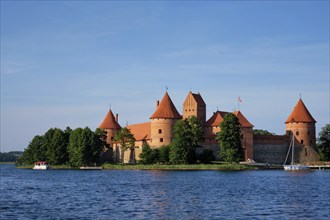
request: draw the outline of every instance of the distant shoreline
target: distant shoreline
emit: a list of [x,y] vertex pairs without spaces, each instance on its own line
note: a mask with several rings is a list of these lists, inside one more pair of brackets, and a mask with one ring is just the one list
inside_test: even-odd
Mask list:
[[15,162],[13,161],[9,161],[11,162],[0,162],[0,164],[15,164]]

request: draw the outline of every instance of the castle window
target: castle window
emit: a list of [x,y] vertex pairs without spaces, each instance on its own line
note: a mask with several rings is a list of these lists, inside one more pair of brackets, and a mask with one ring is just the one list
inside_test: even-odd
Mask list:
[[158,132],[160,134],[162,134],[162,129],[159,129]]
[[301,144],[305,143],[303,142],[305,141],[301,140]]
[[299,131],[298,132],[297,130],[296,135],[299,135]]
[[160,138],[160,142],[163,142],[163,138]]
[[109,138],[112,140],[115,138],[113,137]]
[[307,156],[307,150],[308,149],[304,148],[305,152],[305,156]]

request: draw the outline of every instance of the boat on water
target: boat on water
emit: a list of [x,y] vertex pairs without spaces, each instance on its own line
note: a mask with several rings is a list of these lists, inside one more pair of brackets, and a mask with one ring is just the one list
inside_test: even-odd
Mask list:
[[[310,167],[306,165],[302,164],[295,164],[294,161],[294,144],[295,140],[293,135],[291,140],[287,155],[285,161],[283,165],[284,170],[291,171],[308,170],[310,170]],[[291,163],[287,165],[286,166],[287,162],[290,153],[291,151]]]
[[38,161],[40,162],[35,162],[33,169],[36,170],[46,170],[50,168],[50,166],[48,162],[44,161]]

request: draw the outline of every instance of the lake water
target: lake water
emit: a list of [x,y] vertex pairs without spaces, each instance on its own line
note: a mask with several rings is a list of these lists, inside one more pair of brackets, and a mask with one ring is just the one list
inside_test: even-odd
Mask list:
[[330,219],[330,171],[291,172],[279,170],[230,172],[216,171],[114,171],[110,170],[94,171],[68,170],[56,170],[38,171],[22,169],[16,169],[14,165],[0,165],[1,190],[0,219]]

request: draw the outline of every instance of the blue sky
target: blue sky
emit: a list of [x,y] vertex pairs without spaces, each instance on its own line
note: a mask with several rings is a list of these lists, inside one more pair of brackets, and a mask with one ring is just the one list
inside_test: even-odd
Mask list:
[[167,87],[170,95],[179,112],[182,112],[182,104],[189,91],[200,92],[207,105],[207,118],[216,110],[231,111],[237,108],[237,96],[243,100],[239,108],[256,129],[265,129],[282,135],[285,131],[284,122],[297,102],[301,93],[303,100],[317,122],[317,133],[329,120],[329,1],[184,1],[180,2],[168,1],[129,1],[125,2],[113,1],[1,1],[1,151],[24,150],[35,135],[42,134],[52,127],[64,128],[68,125],[72,128],[87,126],[94,129],[101,123],[111,104],[112,111],[119,114],[119,121],[122,126],[148,121],[155,108],[155,101],[162,98]]

